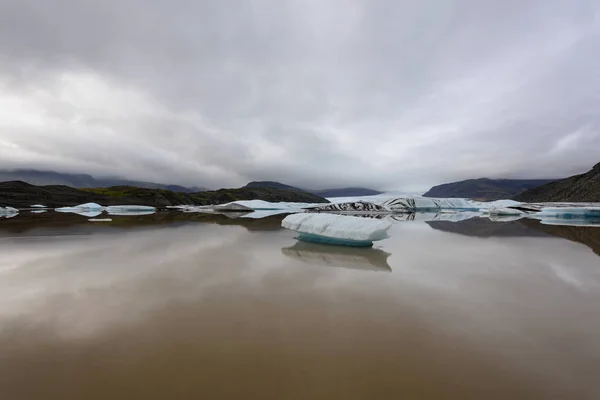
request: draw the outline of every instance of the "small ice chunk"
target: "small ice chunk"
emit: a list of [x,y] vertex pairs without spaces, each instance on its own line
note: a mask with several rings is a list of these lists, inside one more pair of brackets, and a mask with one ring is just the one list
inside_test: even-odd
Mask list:
[[32,208],[48,208],[44,205],[39,204],[35,204],[30,206]]
[[387,232],[391,225],[389,221],[351,216],[344,215],[313,213],[300,213],[290,215],[283,219],[282,224],[284,228],[294,230],[300,233],[299,239],[309,241],[331,244],[335,244],[355,246],[365,246],[372,245],[372,242],[384,239],[388,237]]
[[110,218],[91,218],[87,220],[91,222],[112,222],[112,219]]

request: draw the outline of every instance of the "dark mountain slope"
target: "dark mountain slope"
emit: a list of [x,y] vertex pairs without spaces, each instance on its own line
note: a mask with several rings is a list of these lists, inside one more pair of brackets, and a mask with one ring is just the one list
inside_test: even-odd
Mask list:
[[244,188],[236,189],[221,189],[217,191],[198,192],[190,194],[176,192],[164,189],[151,189],[126,186],[118,186],[106,188],[97,188],[77,189],[60,185],[36,186],[20,181],[0,182],[0,206],[9,206],[17,208],[27,208],[34,204],[42,204],[52,208],[64,206],[72,206],[89,202],[93,202],[103,205],[125,205],[132,204],[159,207],[178,205],[201,205],[220,204],[238,200],[250,200],[257,199],[275,202],[279,201],[294,202],[327,203],[324,198],[308,193],[291,190],[287,190],[264,188],[248,189]]
[[515,200],[525,202],[600,202],[600,163],[598,163],[589,172],[553,182],[545,185],[528,190],[514,197]]
[[472,179],[444,184],[432,187],[429,191],[424,194],[425,197],[452,198],[467,198],[485,200],[490,200],[509,199],[522,192],[529,189],[546,184],[555,180],[547,179],[526,180],[506,179],[498,179],[481,178],[477,179]]

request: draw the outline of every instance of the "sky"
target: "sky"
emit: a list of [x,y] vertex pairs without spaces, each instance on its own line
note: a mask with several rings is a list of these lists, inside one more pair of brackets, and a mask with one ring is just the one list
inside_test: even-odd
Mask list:
[[308,188],[359,186],[388,190],[421,190],[440,183],[478,177],[507,178],[557,178],[584,172],[600,161],[600,3],[596,0],[409,0],[102,0],[0,0],[0,168],[32,168],[208,187],[236,187],[253,180],[273,180]]

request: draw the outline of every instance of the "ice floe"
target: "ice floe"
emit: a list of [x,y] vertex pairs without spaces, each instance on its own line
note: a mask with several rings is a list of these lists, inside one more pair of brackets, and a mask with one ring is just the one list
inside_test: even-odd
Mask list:
[[282,227],[299,232],[300,234],[297,239],[312,242],[353,246],[371,246],[373,242],[387,238],[387,232],[391,225],[389,221],[351,216],[343,215],[319,213],[299,213],[290,215],[283,219],[282,223]]
[[156,208],[151,206],[139,205],[118,205],[114,206],[110,206],[106,207],[106,210],[109,215],[123,216],[144,215],[150,215],[156,213]]
[[10,218],[14,217],[19,214],[19,210],[15,208],[11,207],[0,207],[0,217],[5,218]]

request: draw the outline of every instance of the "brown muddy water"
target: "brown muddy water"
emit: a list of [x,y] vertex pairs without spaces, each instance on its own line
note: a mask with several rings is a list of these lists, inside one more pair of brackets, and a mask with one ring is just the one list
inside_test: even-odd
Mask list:
[[599,228],[546,227],[533,222],[495,223],[480,219],[457,222],[399,222],[390,229],[390,238],[369,249],[350,249],[295,242],[295,233],[278,228],[281,217],[253,220],[171,214],[142,217],[115,217],[113,223],[91,223],[79,216],[18,217],[0,221],[0,399],[508,399],[600,399],[600,285]]

